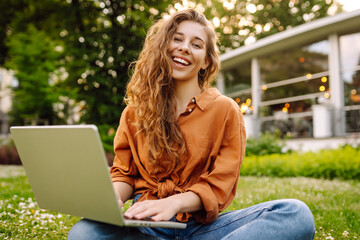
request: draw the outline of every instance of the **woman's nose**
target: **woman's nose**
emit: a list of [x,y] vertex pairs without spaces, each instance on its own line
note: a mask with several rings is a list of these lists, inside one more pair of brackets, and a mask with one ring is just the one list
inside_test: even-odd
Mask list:
[[185,43],[184,43],[180,45],[178,49],[178,50],[182,52],[189,53],[189,48],[187,44]]

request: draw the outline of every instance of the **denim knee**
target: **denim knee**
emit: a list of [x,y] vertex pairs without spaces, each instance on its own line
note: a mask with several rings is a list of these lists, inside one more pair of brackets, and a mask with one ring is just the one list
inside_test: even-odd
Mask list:
[[223,238],[221,239],[234,240],[242,239],[249,240],[257,239],[276,240],[312,240],[315,233],[315,229],[313,217],[311,212],[307,205],[303,202],[295,199],[282,199],[262,203],[249,208],[245,210],[247,216],[253,216],[247,223],[241,224],[239,228],[234,230]]
[[304,239],[313,239],[315,232],[315,228],[314,219],[311,211],[307,205],[303,202],[299,200],[295,199],[286,199],[288,200],[284,200],[288,206],[289,211],[294,211],[295,214],[293,214],[294,219],[293,220],[295,225],[296,225],[299,232],[302,232]]

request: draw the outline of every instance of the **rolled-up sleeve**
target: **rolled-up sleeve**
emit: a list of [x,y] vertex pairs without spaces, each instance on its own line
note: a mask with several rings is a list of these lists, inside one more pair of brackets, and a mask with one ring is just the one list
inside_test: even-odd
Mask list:
[[133,160],[132,149],[131,149],[134,144],[132,135],[130,131],[131,117],[127,107],[123,112],[120,119],[120,123],[115,136],[114,141],[114,147],[115,157],[113,163],[113,165],[110,170],[111,176],[113,182],[125,182],[129,184],[134,187],[134,183],[137,172],[137,168]]
[[243,117],[237,105],[233,104],[232,103],[227,114],[224,121],[222,133],[218,136],[219,146],[217,152],[209,156],[211,163],[209,169],[201,175],[197,182],[188,189],[187,190],[195,193],[201,198],[204,209],[200,211],[192,213],[193,217],[195,217],[196,221],[204,223],[209,223],[215,220],[218,216],[220,212],[230,205],[235,196],[240,171],[240,167],[245,154],[246,136]]

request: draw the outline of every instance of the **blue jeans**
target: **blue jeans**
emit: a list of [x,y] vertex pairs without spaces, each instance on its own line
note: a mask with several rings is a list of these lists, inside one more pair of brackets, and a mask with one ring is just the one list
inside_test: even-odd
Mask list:
[[[285,199],[266,202],[243,209],[220,214],[218,218],[211,223],[206,225],[198,223],[191,219],[187,224],[187,229],[181,229],[154,228],[142,227],[137,228],[131,227],[121,227],[84,219],[75,224],[69,233],[68,238],[70,240],[92,239],[96,240],[125,239],[132,239],[136,240],[147,239],[171,239],[220,240],[260,240],[264,239],[269,240],[310,240],[314,238],[315,230],[313,216],[306,204],[298,200],[292,199]],[[177,221],[174,217],[171,221]]]

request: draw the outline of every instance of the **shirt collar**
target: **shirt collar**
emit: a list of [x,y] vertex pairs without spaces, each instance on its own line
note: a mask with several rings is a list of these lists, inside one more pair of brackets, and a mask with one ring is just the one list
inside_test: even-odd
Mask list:
[[196,103],[198,106],[202,111],[205,110],[207,106],[219,96],[221,96],[221,94],[218,90],[217,88],[211,88],[207,89],[199,95],[195,97]]

